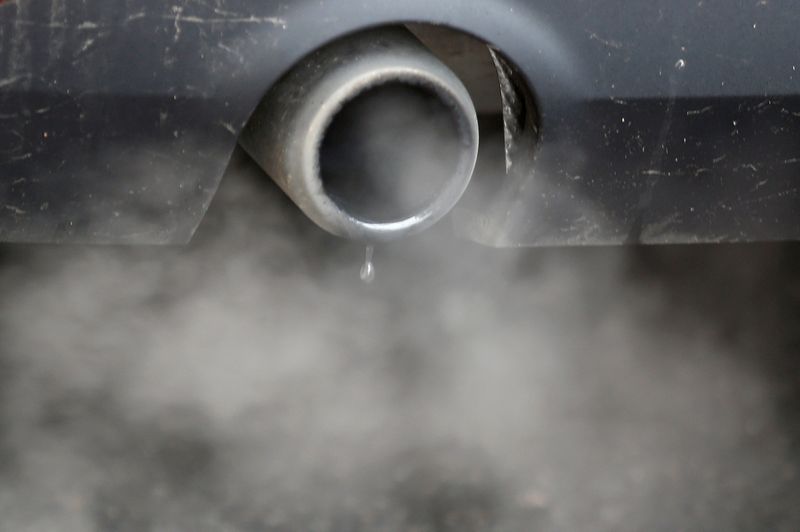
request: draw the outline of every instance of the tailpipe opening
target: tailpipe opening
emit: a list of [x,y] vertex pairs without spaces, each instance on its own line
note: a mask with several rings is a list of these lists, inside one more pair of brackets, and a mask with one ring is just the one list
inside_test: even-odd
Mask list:
[[382,28],[346,37],[316,52],[301,62],[270,90],[244,130],[240,144],[317,225],[338,236],[377,242],[404,236],[430,227],[453,208],[468,186],[477,160],[479,137],[475,107],[459,78],[404,28]]

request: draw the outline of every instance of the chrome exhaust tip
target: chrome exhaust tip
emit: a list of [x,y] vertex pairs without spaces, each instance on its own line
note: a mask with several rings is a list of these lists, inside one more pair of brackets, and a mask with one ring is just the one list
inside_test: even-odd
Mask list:
[[479,140],[478,123],[474,106],[462,82],[408,31],[400,28],[382,28],[346,37],[312,54],[287,74],[267,94],[244,130],[239,144],[316,224],[337,236],[374,242],[386,241],[426,229],[446,215],[458,202],[468,185],[476,163]]

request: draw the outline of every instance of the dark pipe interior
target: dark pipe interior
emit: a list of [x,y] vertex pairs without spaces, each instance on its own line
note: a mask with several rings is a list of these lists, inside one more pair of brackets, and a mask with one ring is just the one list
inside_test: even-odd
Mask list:
[[463,149],[458,122],[453,110],[432,90],[420,86],[399,82],[394,82],[372,88],[349,101],[335,117],[325,133],[319,156],[320,173],[326,193],[344,210],[359,219],[375,223],[396,221],[410,217],[430,205],[457,170]]

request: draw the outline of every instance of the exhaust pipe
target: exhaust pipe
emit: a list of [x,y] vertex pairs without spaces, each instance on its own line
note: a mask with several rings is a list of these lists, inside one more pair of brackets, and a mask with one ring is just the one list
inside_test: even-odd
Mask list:
[[479,142],[478,123],[473,103],[461,81],[408,31],[400,28],[382,28],[347,37],[312,54],[287,74],[266,95],[243,132],[239,143],[311,220],[324,229],[338,236],[374,242],[386,241],[428,228],[450,211],[464,193],[475,166]]

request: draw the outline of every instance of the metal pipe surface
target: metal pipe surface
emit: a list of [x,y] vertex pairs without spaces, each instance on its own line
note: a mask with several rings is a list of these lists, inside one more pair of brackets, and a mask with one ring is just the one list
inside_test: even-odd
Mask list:
[[256,110],[239,140],[243,148],[317,225],[338,236],[369,241],[386,241],[428,228],[448,213],[460,198],[469,183],[476,162],[479,139],[477,117],[471,98],[460,80],[407,30],[400,28],[381,28],[345,37],[321,49],[301,61],[270,90]]

